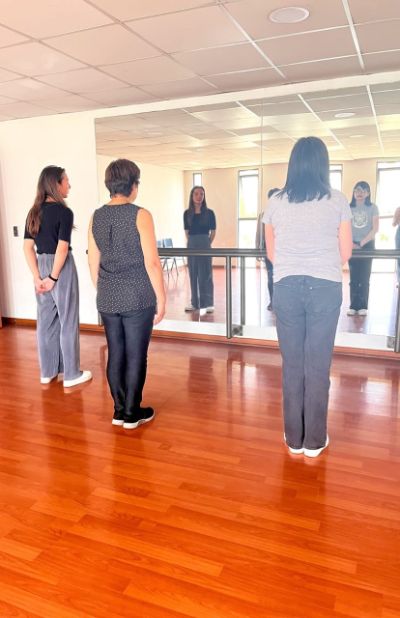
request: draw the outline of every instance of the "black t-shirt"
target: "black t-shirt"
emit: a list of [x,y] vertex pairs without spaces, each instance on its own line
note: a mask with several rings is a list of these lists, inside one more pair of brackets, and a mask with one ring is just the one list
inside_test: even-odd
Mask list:
[[41,207],[40,222],[41,220],[39,231],[35,238],[33,238],[25,226],[24,239],[34,239],[38,254],[42,253],[55,254],[59,239],[70,243],[73,224],[73,214],[72,210],[60,203],[52,202],[44,202]]
[[210,231],[216,230],[216,220],[215,215],[213,211],[207,208],[205,213],[194,214],[191,224],[189,224],[189,209],[185,210],[184,215],[184,228],[190,236],[195,235],[208,235]]

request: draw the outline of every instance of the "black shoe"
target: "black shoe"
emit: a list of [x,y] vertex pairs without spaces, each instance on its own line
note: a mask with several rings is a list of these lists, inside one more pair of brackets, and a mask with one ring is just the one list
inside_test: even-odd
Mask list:
[[112,423],[113,425],[122,426],[123,426],[124,422],[124,412],[122,411],[118,411],[120,412],[115,411],[113,416]]
[[144,407],[144,408],[140,408],[139,413],[135,413],[129,416],[125,416],[123,426],[126,429],[134,429],[138,427],[142,424],[146,423],[154,419],[155,413],[152,407]]

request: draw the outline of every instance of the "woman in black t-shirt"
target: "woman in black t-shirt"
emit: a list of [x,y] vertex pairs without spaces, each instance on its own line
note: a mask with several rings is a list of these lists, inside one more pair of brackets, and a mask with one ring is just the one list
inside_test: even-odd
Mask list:
[[[216,233],[216,220],[214,212],[207,207],[204,188],[201,186],[194,186],[191,191],[189,199],[189,207],[184,213],[184,227],[188,243],[188,248],[197,249],[206,249],[210,248]],[[191,311],[200,310],[200,314],[211,313],[214,311],[214,301],[212,271],[212,258],[209,256],[189,256],[188,261],[191,290],[191,303],[185,309],[185,311]]]
[[35,201],[27,216],[24,238],[24,251],[27,262],[33,276],[37,302],[37,334],[42,384],[48,384],[60,374],[64,374],[64,387],[70,387],[90,380],[92,376],[90,371],[81,371],[79,361],[79,298],[77,272],[71,252],[70,241],[73,224],[73,214],[64,201],[68,194],[70,187],[69,180],[63,168],[55,166],[48,166],[40,173]]

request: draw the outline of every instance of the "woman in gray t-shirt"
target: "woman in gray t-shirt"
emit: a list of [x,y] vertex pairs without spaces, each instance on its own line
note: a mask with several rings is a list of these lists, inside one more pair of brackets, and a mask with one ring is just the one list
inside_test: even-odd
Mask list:
[[[358,250],[370,250],[375,248],[375,244],[374,240],[379,228],[379,214],[377,206],[371,202],[371,193],[369,184],[364,181],[358,181],[354,187],[352,199],[350,205],[352,212],[352,227],[353,249]],[[369,286],[372,263],[372,258],[354,258],[349,261],[350,279],[350,307],[346,314],[353,315],[357,314],[363,316],[367,315],[369,292]]]
[[318,137],[301,138],[293,148],[289,162],[287,179],[284,188],[270,199],[264,217],[268,257],[274,263],[274,285],[273,308],[276,315],[277,332],[283,361],[283,399],[285,440],[290,453],[317,457],[329,443],[327,432],[327,417],[330,367],[336,330],[342,299],[341,266],[351,255],[352,248],[350,208],[344,195],[329,186],[329,159],[326,146]]

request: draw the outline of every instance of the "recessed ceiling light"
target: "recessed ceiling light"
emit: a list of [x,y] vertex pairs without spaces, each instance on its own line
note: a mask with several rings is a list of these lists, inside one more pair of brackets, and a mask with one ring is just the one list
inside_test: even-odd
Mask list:
[[308,18],[310,14],[308,10],[302,7],[283,7],[285,8],[280,8],[273,11],[269,14],[269,18],[271,22],[277,23],[281,23],[286,24],[302,22]]
[[335,119],[336,118],[348,118],[356,115],[355,114],[354,112],[341,112],[334,114]]

